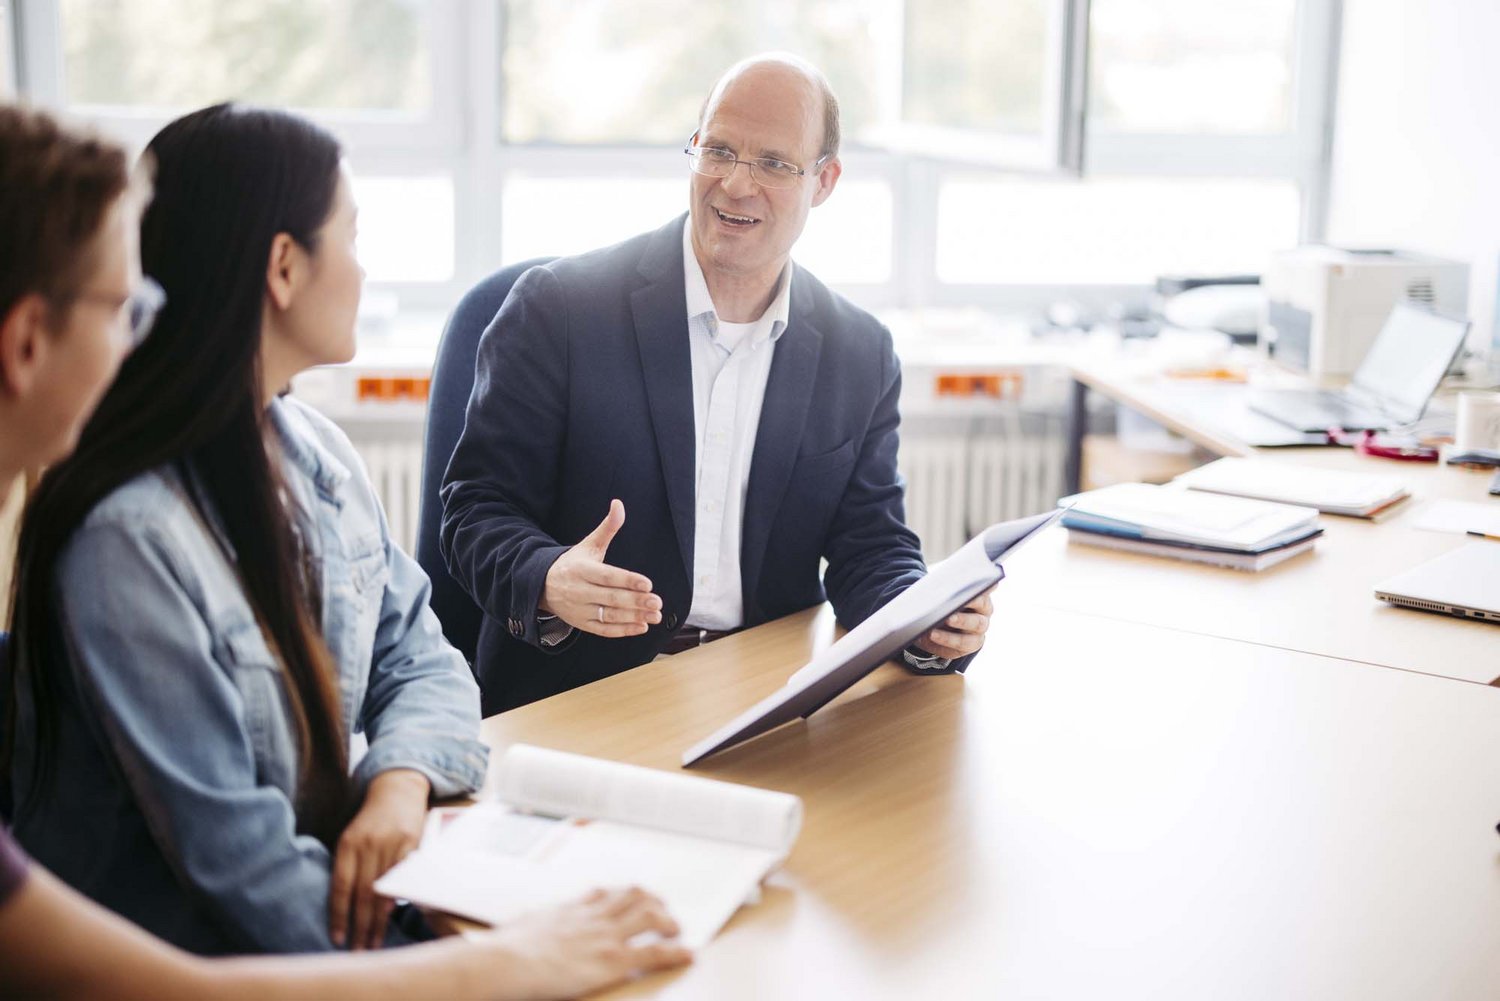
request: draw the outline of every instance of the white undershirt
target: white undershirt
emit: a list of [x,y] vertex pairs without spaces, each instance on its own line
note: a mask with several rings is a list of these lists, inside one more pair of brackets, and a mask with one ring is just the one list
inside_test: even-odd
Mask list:
[[743,527],[743,513],[757,431],[776,341],[786,328],[789,313],[791,266],[786,267],[776,296],[761,317],[749,324],[720,321],[692,246],[690,224],[683,227],[684,271],[695,412],[695,528],[693,546],[693,601],[684,624],[699,629],[728,630],[742,625],[744,604],[740,576],[740,550]]

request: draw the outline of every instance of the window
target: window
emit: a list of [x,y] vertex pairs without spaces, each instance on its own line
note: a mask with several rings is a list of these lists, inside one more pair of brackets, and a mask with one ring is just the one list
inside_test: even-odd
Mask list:
[[11,31],[12,14],[11,5],[5,0],[0,0],[0,100],[12,100],[16,92],[16,81],[14,53],[14,44]]
[[615,144],[681,144],[692,133],[704,97],[721,71],[743,55],[775,47],[795,51],[819,64],[841,96],[847,133],[857,135],[880,115],[876,65],[881,37],[894,29],[890,4],[835,0],[812,4],[777,2],[760,5],[714,0],[652,0],[645,2],[598,0],[561,4],[545,0],[513,0],[507,4],[503,48],[504,83],[503,136],[510,143]]
[[452,57],[464,36],[459,5],[428,0],[17,0],[27,93],[43,103],[65,106],[140,149],[165,122],[188,110],[225,99],[289,107],[315,117],[339,137],[355,171],[355,195],[361,206],[361,253],[371,284],[387,285],[414,301],[451,302],[467,277],[460,263],[459,203],[473,200],[454,169],[464,152],[461,104],[462,60]]
[[723,69],[745,55],[774,48],[798,53],[821,67],[840,98],[844,134],[850,141],[947,155],[955,138],[946,129],[968,129],[957,141],[1011,151],[1010,164],[1050,166],[1056,151],[1043,154],[1043,143],[1056,143],[1063,90],[1054,85],[1064,71],[1066,22],[1074,0],[828,0],[812,5],[785,0],[757,5],[721,0],[657,0],[645,3],[598,0],[563,5],[539,0],[510,0],[506,5],[503,57],[505,98],[501,126],[505,142],[577,145],[679,143],[691,133],[705,95]]
[[958,177],[943,184],[938,211],[937,280],[947,284],[1062,285],[1143,285],[1166,273],[1260,273],[1273,252],[1296,244],[1300,206],[1297,186],[1288,180],[1231,178],[1095,177],[1086,181],[1037,181]]
[[64,100],[80,109],[118,107],[184,109],[205,103],[205,95],[216,94],[247,101],[307,109],[382,113],[409,119],[429,111],[433,98],[428,11],[421,0],[169,0],[131,0],[130,4],[80,0],[61,0]]
[[354,174],[353,193],[359,209],[358,257],[371,283],[449,282],[455,275],[455,189],[451,175],[392,177],[371,177]]
[[[720,0],[102,0],[0,0],[13,9],[20,89],[39,103],[67,106],[139,146],[171,116],[215,100],[233,98],[296,106],[331,127],[346,145],[362,206],[361,251],[371,283],[408,306],[445,311],[483,275],[526,256],[579,252],[651,229],[687,208],[688,169],[680,152],[716,74],[743,55],[778,47],[800,53],[824,69],[842,100],[845,171],[834,197],[813,212],[795,257],[863,306],[983,305],[1028,307],[1080,289],[1144,284],[1163,271],[1257,270],[1267,251],[1320,233],[1326,178],[1324,141],[1338,0],[1249,0],[1228,6],[1177,0],[782,0],[747,5]],[[1083,149],[1082,178],[1061,178],[1056,168]]]
[[1290,129],[1293,117],[1295,0],[1258,0],[1252,3],[1206,4],[1192,0],[1091,0],[1090,119],[1091,127],[1105,132],[1282,134]]

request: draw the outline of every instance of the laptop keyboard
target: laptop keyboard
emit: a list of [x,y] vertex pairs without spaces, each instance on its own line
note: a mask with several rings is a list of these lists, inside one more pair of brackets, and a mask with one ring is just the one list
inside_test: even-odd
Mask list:
[[1311,430],[1323,430],[1334,426],[1352,430],[1373,429],[1379,430],[1388,427],[1389,421],[1376,412],[1352,404],[1339,394],[1319,394],[1314,396],[1298,392],[1283,394],[1272,391],[1256,394],[1251,401],[1252,408],[1291,426]]

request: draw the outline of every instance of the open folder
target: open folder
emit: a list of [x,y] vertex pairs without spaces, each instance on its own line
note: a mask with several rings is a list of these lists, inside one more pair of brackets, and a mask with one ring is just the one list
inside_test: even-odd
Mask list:
[[794,673],[780,690],[765,698],[683,753],[683,766],[690,766],[710,755],[816,711],[957,610],[995,585],[1005,575],[1001,564],[1008,555],[1062,515],[1064,510],[996,524],[929,569],[929,573]]
[[577,899],[594,888],[638,885],[660,897],[680,926],[680,942],[691,949],[705,946],[741,905],[757,900],[761,881],[788,856],[802,824],[802,802],[793,795],[519,744],[508,749],[500,762],[492,799],[468,808],[375,882],[378,893],[493,924],[501,924],[524,913]]

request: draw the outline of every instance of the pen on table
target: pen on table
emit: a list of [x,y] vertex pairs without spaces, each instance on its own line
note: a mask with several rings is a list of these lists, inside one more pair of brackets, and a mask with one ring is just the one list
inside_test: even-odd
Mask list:
[[1493,541],[1500,541],[1500,535],[1491,534],[1483,532],[1471,530],[1467,530],[1466,535],[1481,538]]

